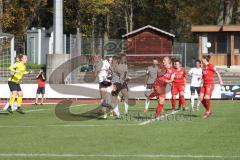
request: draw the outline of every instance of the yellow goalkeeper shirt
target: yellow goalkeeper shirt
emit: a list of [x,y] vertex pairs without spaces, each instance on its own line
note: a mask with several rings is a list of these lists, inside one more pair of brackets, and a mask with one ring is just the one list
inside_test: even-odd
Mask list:
[[26,67],[24,63],[20,62],[16,62],[15,64],[10,66],[9,69],[11,72],[11,76],[8,80],[12,82],[19,83],[22,79],[24,75],[29,73],[30,72],[26,71]]

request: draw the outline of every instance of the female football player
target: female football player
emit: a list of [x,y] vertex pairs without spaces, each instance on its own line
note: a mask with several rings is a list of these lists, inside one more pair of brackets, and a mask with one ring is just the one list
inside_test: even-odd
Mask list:
[[185,87],[187,74],[184,68],[180,66],[182,65],[181,64],[179,60],[175,60],[174,63],[174,75],[172,77],[172,86],[171,90],[172,96],[172,109],[175,110],[176,110],[176,97],[179,93],[179,109],[181,108],[185,110],[186,109],[185,102],[184,94],[185,92]]
[[21,107],[22,103],[23,92],[22,91],[20,86],[20,82],[22,79],[24,75],[29,73],[30,72],[26,71],[26,67],[25,64],[27,63],[28,59],[26,55],[24,55],[20,54],[19,56],[18,54],[18,60],[15,64],[10,66],[9,69],[11,72],[11,76],[8,80],[8,84],[11,92],[11,95],[9,101],[9,106],[7,109],[8,112],[13,113],[11,107],[15,101],[16,97],[17,99],[17,103],[18,107],[17,107],[16,111],[22,114],[24,114],[24,113]]
[[127,84],[129,80],[128,73],[128,68],[126,60],[126,55],[124,54],[120,54],[120,63],[117,68],[119,68],[116,70],[118,70],[120,78],[120,82],[122,86],[121,93],[123,97],[124,111],[126,116],[128,113],[128,88]]
[[171,79],[174,74],[174,68],[172,67],[171,60],[169,57],[164,57],[163,60],[163,67],[161,71],[158,75],[158,77],[154,83],[154,91],[149,95],[148,99],[150,99],[154,97],[157,97],[158,101],[158,105],[156,109],[155,118],[159,118],[160,114],[163,112],[164,102],[165,104],[166,92],[166,88],[167,84],[171,82]]
[[209,62],[209,61],[211,57],[210,55],[203,55],[202,58],[203,68],[202,66],[203,74],[202,78],[203,80],[203,85],[201,88],[200,95],[200,99],[205,109],[205,112],[203,117],[204,119],[208,118],[211,114],[210,102],[211,96],[215,86],[214,78],[214,74],[216,73],[218,77],[219,81],[219,83],[222,87],[223,83],[221,76],[217,70],[216,70],[215,66],[210,63]]

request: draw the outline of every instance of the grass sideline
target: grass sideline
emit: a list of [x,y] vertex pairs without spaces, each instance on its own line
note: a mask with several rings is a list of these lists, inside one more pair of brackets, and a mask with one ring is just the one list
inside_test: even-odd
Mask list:
[[[143,115],[143,104],[140,100],[135,106],[130,106],[130,114],[132,118],[124,118],[120,120],[116,120],[110,116],[108,120],[98,119],[94,119],[87,121],[63,121],[55,116],[55,105],[33,106],[28,106],[24,108],[27,113],[23,115],[16,113],[12,115],[5,114],[1,111],[0,118],[0,126],[1,130],[0,135],[1,139],[0,152],[0,159],[8,160],[9,159],[16,159],[20,160],[27,159],[35,160],[48,159],[78,159],[95,160],[126,159],[130,160],[143,159],[234,159],[240,159],[240,129],[239,125],[240,119],[239,113],[240,113],[239,101],[212,101],[213,116],[206,120],[202,119],[203,110],[190,114],[190,112],[177,112],[174,116],[146,125],[138,125],[147,119],[143,119],[154,113],[156,102],[150,104],[151,108],[147,115]],[[74,103],[70,108],[71,112],[77,114],[82,113],[95,108],[97,103]],[[167,102],[166,109],[170,109],[170,104]],[[122,104],[119,108],[123,109]]]

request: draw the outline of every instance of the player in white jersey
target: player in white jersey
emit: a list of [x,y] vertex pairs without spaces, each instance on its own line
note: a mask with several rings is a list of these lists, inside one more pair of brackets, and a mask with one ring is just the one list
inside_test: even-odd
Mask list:
[[107,97],[106,96],[107,93],[106,88],[110,86],[111,86],[111,79],[109,79],[110,74],[111,76],[111,71],[110,67],[111,65],[112,57],[109,57],[105,59],[101,59],[101,57],[100,56],[96,56],[94,62],[95,60],[95,75],[97,75],[99,84],[99,88],[100,96],[101,99],[100,104],[102,107],[102,109],[105,114],[104,113],[104,118],[107,118],[105,102]]
[[199,98],[200,92],[200,91],[202,83],[202,73],[201,62],[200,60],[196,60],[195,63],[195,67],[190,69],[189,74],[191,77],[191,82],[190,86],[191,94],[191,103],[192,111],[194,111],[194,105],[195,95],[195,91],[196,91],[198,95],[197,110],[199,110],[199,106],[201,102],[200,101],[200,96]]
[[[107,108],[111,111],[112,108],[114,110],[112,110],[116,116],[116,119],[120,119],[120,113],[118,107],[118,98],[119,92],[121,92],[125,87],[126,86],[122,85],[120,77],[121,75],[121,71],[119,67],[120,57],[116,56],[113,56],[112,60],[111,69],[112,73],[111,86],[104,88],[103,89],[106,93],[102,103],[102,106],[105,106],[106,110]],[[107,118],[107,114],[104,114],[103,118]]]

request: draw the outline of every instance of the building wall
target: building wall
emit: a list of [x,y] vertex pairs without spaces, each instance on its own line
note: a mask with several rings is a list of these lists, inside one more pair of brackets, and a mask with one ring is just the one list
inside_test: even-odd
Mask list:
[[27,37],[27,54],[31,63],[38,64],[46,64],[46,56],[49,52],[49,36],[47,36],[46,31],[42,29],[41,30],[37,29],[31,29],[33,30],[28,30]]
[[171,54],[172,52],[172,45],[173,40],[172,37],[166,36],[168,35],[162,34],[160,33],[150,29],[147,29],[137,34],[132,35],[127,38],[129,45],[127,52],[127,54]]
[[[127,60],[130,65],[138,66],[141,65],[151,64],[153,58],[157,58],[160,62],[162,58],[161,55],[172,54],[173,44],[173,38],[164,34],[155,31],[151,29],[146,29],[136,34],[130,35],[127,39],[128,43],[127,54]],[[139,56],[141,55],[147,55],[145,56]]]

